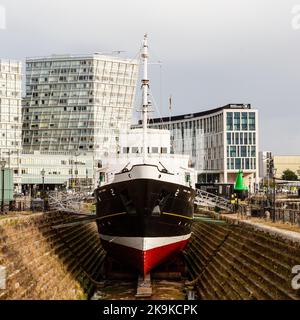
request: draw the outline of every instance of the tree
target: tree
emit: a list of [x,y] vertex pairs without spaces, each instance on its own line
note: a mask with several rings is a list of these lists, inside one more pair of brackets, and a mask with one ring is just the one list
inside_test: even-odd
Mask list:
[[298,177],[296,173],[289,169],[285,169],[287,170],[283,171],[282,178],[283,180],[296,181],[298,180]]

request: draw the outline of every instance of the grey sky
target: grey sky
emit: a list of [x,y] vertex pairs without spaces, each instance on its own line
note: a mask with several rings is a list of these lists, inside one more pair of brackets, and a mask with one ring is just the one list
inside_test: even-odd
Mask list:
[[0,0],[0,6],[5,7],[6,19],[6,29],[0,29],[0,57],[22,59],[27,56],[37,56],[55,53],[76,53],[109,52],[115,50],[125,50],[128,57],[134,57],[138,51],[144,32],[148,32],[153,61],[161,60],[164,65],[160,68],[157,64],[151,67],[152,90],[157,103],[162,102],[161,115],[168,115],[168,95],[173,94],[173,114],[195,112],[224,105],[228,103],[250,103],[260,111],[260,150],[273,150],[277,154],[300,154],[300,29],[294,30],[291,23],[293,16],[291,12],[293,7],[300,4],[300,0],[154,0],[148,2],[137,0]]

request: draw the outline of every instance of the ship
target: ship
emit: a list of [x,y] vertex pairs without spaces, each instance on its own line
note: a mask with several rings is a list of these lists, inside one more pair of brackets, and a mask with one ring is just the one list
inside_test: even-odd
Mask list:
[[143,124],[141,128],[132,129],[126,136],[127,147],[121,144],[120,151],[116,157],[115,162],[111,160],[107,167],[100,170],[99,178],[100,182],[95,190],[97,223],[98,230],[103,248],[107,251],[108,255],[145,276],[153,269],[159,265],[171,259],[185,248],[191,236],[191,226],[193,221],[196,173],[191,164],[188,156],[174,154],[171,147],[169,130],[148,129],[149,95],[148,62],[148,36],[144,35],[141,51],[141,59],[143,68],[142,81],[142,99],[141,108]]

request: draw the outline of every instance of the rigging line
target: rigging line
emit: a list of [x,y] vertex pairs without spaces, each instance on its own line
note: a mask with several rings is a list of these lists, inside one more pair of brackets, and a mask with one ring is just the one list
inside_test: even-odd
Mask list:
[[[154,106],[155,110],[157,113],[160,119],[162,119],[162,115],[161,114],[160,109],[159,109],[153,94],[151,89],[150,88],[149,93],[152,103],[152,106]],[[150,118],[148,119],[149,123],[150,123],[152,119]]]
[[160,119],[160,123],[163,124],[163,128],[166,129],[168,129],[168,125],[167,123],[163,123],[163,117],[161,113],[159,107],[158,109],[157,104],[151,90],[150,91],[151,97],[153,101],[153,106],[154,104],[155,110],[156,110],[158,114],[158,118]]
[[158,60],[156,61],[161,63],[161,58],[160,60],[157,54],[156,54],[152,48],[152,47],[148,49],[150,56],[154,58],[154,60]]

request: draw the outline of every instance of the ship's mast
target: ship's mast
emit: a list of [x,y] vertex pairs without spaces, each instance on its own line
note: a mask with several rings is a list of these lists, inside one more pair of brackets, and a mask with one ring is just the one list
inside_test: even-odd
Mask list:
[[148,71],[148,49],[147,34],[144,35],[143,45],[141,53],[141,57],[143,62],[143,68],[142,89],[142,99],[143,103],[142,107],[143,119],[143,162],[146,163],[147,159],[148,150],[147,131],[148,109],[148,90],[149,86]]

